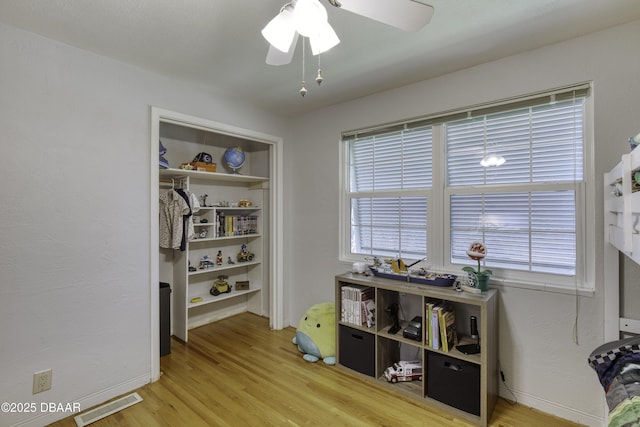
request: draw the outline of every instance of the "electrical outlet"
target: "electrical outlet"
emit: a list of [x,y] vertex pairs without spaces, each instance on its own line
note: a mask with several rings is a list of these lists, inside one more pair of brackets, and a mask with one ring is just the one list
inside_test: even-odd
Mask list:
[[46,370],[40,371],[33,374],[33,394],[35,394],[51,389],[52,385],[52,369],[48,369]]

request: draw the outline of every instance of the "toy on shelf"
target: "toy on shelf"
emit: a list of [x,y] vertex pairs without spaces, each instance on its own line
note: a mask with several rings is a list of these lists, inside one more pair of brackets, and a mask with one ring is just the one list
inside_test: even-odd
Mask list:
[[385,264],[380,263],[378,258],[374,258],[374,265],[370,265],[369,269],[374,276],[379,277],[413,283],[444,287],[448,287],[452,286],[457,278],[457,275],[430,272],[423,268],[416,270],[410,270],[411,267],[427,258],[423,258],[408,265],[401,259],[385,259]]
[[222,265],[223,261],[222,251],[220,249],[217,253],[216,260],[216,264],[218,265]]
[[242,250],[238,253],[237,258],[238,262],[243,262],[252,261],[254,257],[254,255],[252,252],[248,251],[246,244],[242,244],[241,249]]
[[207,255],[204,255],[200,261],[199,269],[204,269],[213,268],[215,264],[214,263],[212,259]]
[[401,361],[394,363],[394,365],[385,369],[384,376],[388,382],[392,383],[413,381],[415,380],[422,381],[422,364],[420,360],[414,360],[412,361]]
[[227,281],[228,276],[220,275],[217,279],[210,290],[210,295],[217,296],[223,293],[227,293],[231,292],[231,285]]

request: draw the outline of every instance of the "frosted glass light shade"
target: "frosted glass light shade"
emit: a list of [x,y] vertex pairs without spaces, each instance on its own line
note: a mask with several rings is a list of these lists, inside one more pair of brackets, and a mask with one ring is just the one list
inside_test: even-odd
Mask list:
[[486,167],[495,166],[499,166],[505,163],[506,161],[504,157],[500,155],[492,154],[488,154],[480,162],[481,166]]
[[317,55],[325,52],[329,50],[335,46],[340,43],[340,40],[335,32],[329,23],[325,21],[326,22],[322,25],[320,33],[316,36],[312,36],[309,38],[312,52],[313,55]]
[[294,39],[296,30],[294,24],[292,7],[287,6],[281,12],[268,23],[261,32],[263,36],[272,46],[281,51],[286,53],[290,48]]
[[326,9],[320,4],[318,0],[297,0],[293,13],[293,21],[295,29],[298,33],[306,37],[316,37],[320,32],[323,24],[327,22],[328,17]]

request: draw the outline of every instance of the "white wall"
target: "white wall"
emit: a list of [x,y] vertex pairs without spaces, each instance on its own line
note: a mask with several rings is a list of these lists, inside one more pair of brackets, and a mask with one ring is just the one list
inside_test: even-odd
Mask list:
[[[273,116],[215,96],[205,90],[176,82],[0,24],[0,168],[3,180],[0,209],[0,402],[83,402],[83,408],[136,387],[150,378],[149,329],[149,105],[160,107],[285,137],[286,287],[287,320],[294,326],[308,305],[333,298],[333,276],[349,268],[337,261],[338,165],[340,131],[472,105],[587,80],[595,81],[596,235],[602,237],[602,173],[616,163],[626,148],[626,139],[640,128],[636,98],[640,91],[640,59],[634,44],[640,37],[639,22],[312,113],[287,124]],[[597,242],[598,284],[595,298],[580,298],[579,346],[572,339],[575,297],[511,288],[502,288],[500,310],[500,358],[507,380],[522,403],[591,425],[599,423],[604,412],[602,393],[585,357],[602,341],[602,242]],[[0,426],[24,422],[39,425],[67,415],[1,414]],[[33,396],[31,392],[32,372],[53,367],[53,390]]]
[[[0,220],[0,401],[6,402],[43,402],[67,403],[80,402],[83,409],[148,382],[151,377],[150,331],[149,213],[150,159],[150,105],[156,106],[270,134],[283,136],[284,124],[273,116],[214,96],[202,90],[0,24],[0,170],[2,174]],[[41,414],[0,414],[0,426],[22,423],[41,425],[71,414]],[[53,368],[53,389],[32,396],[32,373]]]
[[[292,182],[291,201],[292,237],[291,282],[297,285],[291,289],[290,308],[292,323],[296,323],[307,307],[320,301],[333,299],[333,276],[350,268],[337,260],[338,242],[337,218],[339,195],[339,140],[341,131],[430,114],[590,80],[594,81],[595,123],[595,187],[597,288],[595,297],[581,297],[579,301],[578,345],[573,341],[573,327],[576,310],[575,296],[507,287],[501,289],[499,314],[500,342],[500,360],[508,385],[513,389],[521,403],[589,425],[602,424],[604,415],[603,394],[595,375],[587,363],[588,354],[603,342],[602,256],[603,252],[602,174],[618,162],[621,154],[628,151],[627,138],[639,131],[640,57],[637,53],[637,42],[640,38],[640,21],[631,24],[418,83],[312,113],[295,121],[293,142],[289,148],[289,155],[295,160],[287,173]],[[504,389],[500,392],[507,397],[511,397]]]

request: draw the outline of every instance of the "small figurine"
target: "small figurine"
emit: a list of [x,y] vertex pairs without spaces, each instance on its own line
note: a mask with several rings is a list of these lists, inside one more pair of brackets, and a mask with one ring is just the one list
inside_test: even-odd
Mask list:
[[241,249],[242,250],[238,253],[237,258],[238,262],[243,262],[252,261],[254,257],[254,254],[248,251],[246,244],[242,244]]
[[204,255],[201,260],[200,263],[200,269],[205,269],[214,267],[214,264],[210,257],[208,255]]
[[227,262],[227,263],[231,265],[235,264],[235,263],[231,258],[229,255]]
[[220,295],[222,293],[227,293],[231,292],[231,285],[228,284],[227,280],[228,276],[220,275],[222,276],[218,276],[218,280],[214,281],[215,282],[210,290],[210,294],[214,296]]
[[199,231],[199,238],[206,238],[208,233],[207,229],[204,228]]
[[218,265],[222,265],[223,261],[222,252],[220,249],[217,254],[216,260],[216,264]]
[[206,200],[206,199],[208,196],[209,195],[205,194],[201,196],[202,200],[202,202],[201,206],[203,207],[207,207]]

